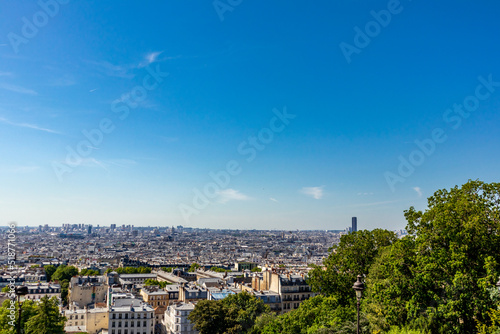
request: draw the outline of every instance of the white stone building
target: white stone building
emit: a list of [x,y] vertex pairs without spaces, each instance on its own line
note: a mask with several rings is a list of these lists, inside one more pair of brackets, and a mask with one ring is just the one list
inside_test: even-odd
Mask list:
[[181,302],[168,306],[163,321],[164,329],[167,334],[195,334],[200,333],[194,329],[194,325],[188,320],[188,316],[194,309],[195,305],[192,303],[186,303]]
[[112,298],[113,302],[109,307],[109,311],[108,334],[154,334],[154,308],[138,299],[132,298]]

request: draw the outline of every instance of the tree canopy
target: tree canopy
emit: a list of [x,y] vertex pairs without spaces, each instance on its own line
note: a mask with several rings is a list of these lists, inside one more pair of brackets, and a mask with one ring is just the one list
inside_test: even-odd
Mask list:
[[162,289],[166,286],[171,284],[173,284],[165,281],[160,281],[152,279],[146,279],[144,283],[145,286],[158,286]]
[[262,314],[270,311],[269,307],[263,303],[263,301],[244,291],[244,292],[228,296],[220,301],[208,300],[202,300],[197,303],[194,310],[188,316],[189,320],[194,323],[194,327],[202,334],[243,333],[248,333],[252,328],[258,316]]
[[410,325],[427,329],[434,333],[475,333],[478,325],[492,323],[490,310],[498,308],[499,297],[495,292],[495,284],[500,274],[500,183],[489,184],[478,181],[470,181],[461,187],[437,191],[428,200],[428,210],[421,212],[412,207],[404,212],[408,223],[407,230],[410,235],[395,243],[381,257],[371,269],[367,279],[368,295],[366,306],[372,317],[382,328],[394,325]]
[[[31,300],[25,300],[22,304],[21,326],[26,334],[63,334],[66,318],[59,313],[58,301],[56,297],[49,298],[44,295],[37,304]],[[18,315],[19,306],[17,302],[15,304],[15,326],[12,326],[11,318],[8,316],[10,313],[10,300],[5,300],[0,309],[0,334],[16,334],[19,322]]]

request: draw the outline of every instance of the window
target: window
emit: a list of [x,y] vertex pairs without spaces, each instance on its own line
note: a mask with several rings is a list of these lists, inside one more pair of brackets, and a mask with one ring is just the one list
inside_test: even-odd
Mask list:
[[146,327],[147,325],[146,321],[143,321],[143,327]]
[[115,322],[113,320],[112,325],[111,327],[115,327]]

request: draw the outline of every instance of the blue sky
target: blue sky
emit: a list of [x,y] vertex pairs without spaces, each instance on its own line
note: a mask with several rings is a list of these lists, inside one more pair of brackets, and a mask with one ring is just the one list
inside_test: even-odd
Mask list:
[[[461,185],[469,179],[498,182],[500,135],[500,62],[498,2],[446,1],[431,4],[421,1],[273,1],[199,1],[133,2],[48,0],[5,2],[0,3],[0,213],[4,223],[15,220],[21,225],[76,223],[210,227],[214,228],[301,229],[344,229],[356,215],[359,228],[405,228],[404,210],[412,206],[425,210],[427,197],[438,189]],[[468,110],[457,111],[453,106],[466,103]],[[427,144],[420,149],[415,140]],[[218,184],[211,176],[219,174]]]

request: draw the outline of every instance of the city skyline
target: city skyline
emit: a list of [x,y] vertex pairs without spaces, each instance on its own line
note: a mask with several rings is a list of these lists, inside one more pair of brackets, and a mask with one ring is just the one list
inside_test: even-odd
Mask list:
[[359,229],[405,229],[404,211],[412,206],[424,211],[428,199],[435,191],[462,185],[470,179],[497,182],[500,163],[499,146],[500,50],[491,35],[500,28],[497,16],[500,4],[492,1],[476,3],[446,1],[430,4],[412,1],[357,1],[305,3],[246,1],[220,8],[209,2],[194,6],[182,3],[149,4],[128,2],[123,7],[97,1],[79,2],[49,0],[38,2],[21,1],[0,4],[0,155],[0,206],[5,225],[14,220],[21,226],[76,224],[154,226],[183,226],[218,229],[344,230],[356,216]]

